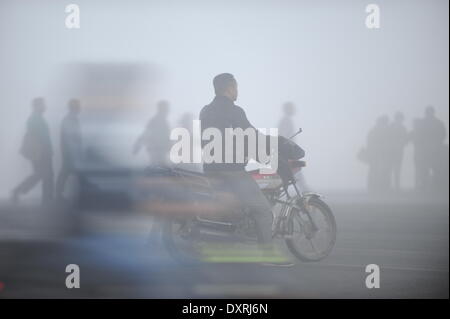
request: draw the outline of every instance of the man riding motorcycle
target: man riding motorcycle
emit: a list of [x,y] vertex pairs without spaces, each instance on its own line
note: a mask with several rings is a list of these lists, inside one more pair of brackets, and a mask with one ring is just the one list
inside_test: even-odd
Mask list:
[[[248,120],[244,110],[233,103],[237,100],[238,92],[237,82],[232,74],[224,73],[216,76],[213,81],[215,93],[215,97],[212,102],[204,107],[200,112],[200,116],[202,135],[204,130],[211,128],[217,128],[222,134],[222,161],[219,163],[215,162],[203,164],[204,173],[213,179],[220,180],[236,197],[247,210],[254,220],[256,227],[256,232],[258,243],[264,254],[268,255],[273,253],[272,230],[272,216],[271,206],[260,190],[257,184],[245,170],[246,162],[242,163],[237,161],[239,151],[246,154],[248,147],[243,146],[243,149],[239,149],[234,145],[234,150],[226,149],[225,136],[225,129],[229,128],[234,129],[240,128],[241,130],[251,129],[255,130],[257,138],[268,138],[256,129]],[[232,163],[225,163],[225,153],[232,150],[234,155]],[[274,264],[275,265],[292,265],[291,263],[283,262]],[[203,148],[208,141],[202,141]]]

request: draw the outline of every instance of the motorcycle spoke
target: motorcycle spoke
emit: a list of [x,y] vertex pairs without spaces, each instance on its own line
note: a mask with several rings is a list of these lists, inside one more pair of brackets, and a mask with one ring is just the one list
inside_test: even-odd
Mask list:
[[313,251],[317,253],[318,252],[313,243],[311,239],[308,239],[309,242],[311,247],[313,250]]

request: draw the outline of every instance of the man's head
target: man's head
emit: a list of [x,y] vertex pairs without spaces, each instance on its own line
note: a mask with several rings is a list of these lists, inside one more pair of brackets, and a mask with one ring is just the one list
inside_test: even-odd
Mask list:
[[236,101],[238,95],[237,82],[232,74],[228,73],[223,73],[214,77],[213,82],[215,92],[216,96],[223,96],[227,97],[233,101]]
[[168,115],[169,111],[169,102],[165,100],[162,100],[157,103],[157,113],[162,116],[165,117]]
[[45,112],[46,107],[45,105],[45,101],[43,97],[37,97],[32,100],[32,108],[33,112],[34,112],[41,115]]
[[294,115],[296,110],[295,109],[295,105],[291,102],[287,102],[283,104],[283,111],[285,115],[290,117]]
[[394,119],[395,123],[399,123],[400,124],[404,122],[404,114],[401,112],[397,112],[396,114],[395,112]]
[[427,118],[431,118],[435,117],[435,108],[432,106],[427,106],[425,110],[425,117]]
[[77,99],[70,99],[68,103],[68,107],[69,113],[76,115],[78,115],[80,113],[81,109],[80,101]]

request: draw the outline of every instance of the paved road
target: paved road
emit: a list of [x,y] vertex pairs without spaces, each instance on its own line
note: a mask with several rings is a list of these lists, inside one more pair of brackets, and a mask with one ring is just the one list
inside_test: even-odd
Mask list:
[[[0,298],[32,297],[37,298],[59,297],[66,298],[90,297],[185,298],[207,297],[212,298],[235,297],[336,298],[449,298],[449,217],[448,202],[407,196],[399,200],[371,200],[358,195],[332,196],[328,200],[334,211],[338,225],[338,241],[332,254],[323,261],[316,263],[299,263],[291,268],[271,268],[249,263],[205,264],[185,267],[175,263],[155,241],[148,241],[148,231],[153,219],[142,213],[121,213],[109,214],[91,212],[85,220],[86,227],[83,234],[68,236],[67,215],[58,210],[52,211],[40,210],[31,205],[11,209],[5,202],[0,210]],[[81,267],[81,288],[69,290],[65,287],[65,266],[73,262]],[[365,266],[369,264],[378,264],[381,270],[380,289],[367,289],[365,285]]]

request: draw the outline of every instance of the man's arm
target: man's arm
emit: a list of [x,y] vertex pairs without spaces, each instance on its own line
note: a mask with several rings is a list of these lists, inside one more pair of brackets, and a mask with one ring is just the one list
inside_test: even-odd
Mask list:
[[[270,135],[266,135],[262,133],[253,126],[249,121],[244,110],[240,107],[236,106],[238,110],[235,115],[233,119],[235,129],[237,127],[245,130],[249,128],[254,129],[256,134],[256,158],[253,158],[254,160],[259,162],[258,153],[259,155],[258,145],[259,147],[259,139],[266,139],[266,153],[267,155],[270,151],[270,147],[272,144],[270,139],[271,137]],[[246,140],[245,147],[245,152],[247,158],[248,156],[248,143]]]
[[244,130],[248,128],[252,128],[256,130],[256,129],[249,121],[244,110],[241,107],[237,106],[236,105],[237,110],[233,115],[233,123],[235,128],[238,127],[243,129]]

